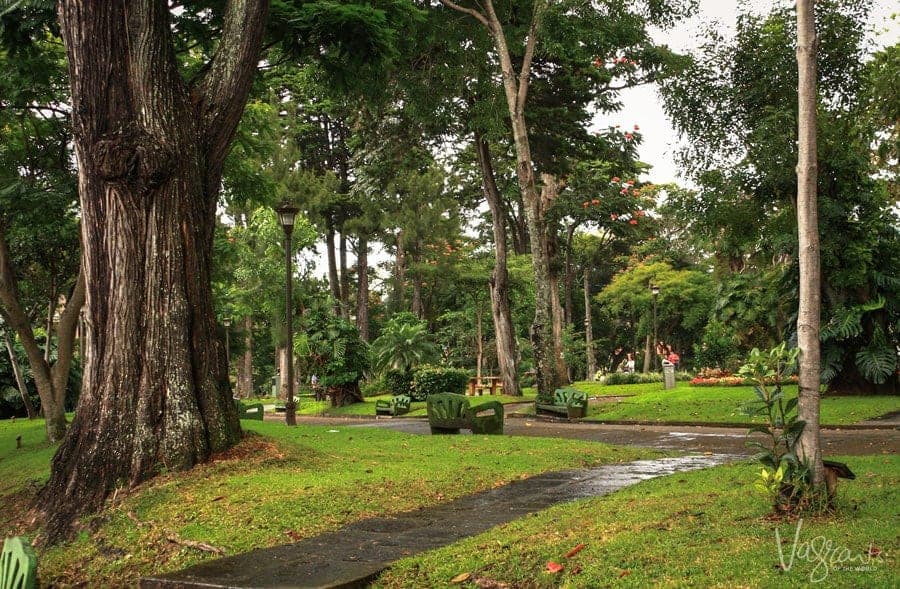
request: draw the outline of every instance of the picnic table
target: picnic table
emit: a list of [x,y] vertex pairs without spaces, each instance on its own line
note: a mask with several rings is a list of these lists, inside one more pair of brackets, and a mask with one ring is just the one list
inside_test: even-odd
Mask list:
[[491,395],[502,394],[503,387],[502,378],[498,376],[483,376],[479,377],[473,377],[469,379],[466,395],[471,396],[480,396],[487,392]]

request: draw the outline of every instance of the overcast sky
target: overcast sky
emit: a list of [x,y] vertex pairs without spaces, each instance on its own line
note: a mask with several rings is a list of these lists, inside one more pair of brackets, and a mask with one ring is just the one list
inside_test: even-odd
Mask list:
[[[624,129],[630,129],[636,124],[640,126],[643,141],[639,148],[640,160],[652,165],[653,169],[641,179],[658,183],[675,181],[683,185],[690,184],[680,176],[674,162],[674,155],[678,146],[677,135],[665,115],[656,92],[651,86],[627,90],[622,93],[624,107],[620,112],[597,119],[600,126],[620,125]],[[700,0],[699,12],[697,16],[682,24],[675,30],[657,34],[655,40],[669,45],[673,50],[689,51],[696,47],[701,28],[712,21],[717,21],[719,29],[728,36],[734,31],[738,5],[746,3],[732,0]],[[891,0],[875,0],[870,22],[873,32],[873,42],[879,47],[892,45],[900,41],[900,16],[890,17],[900,12],[900,4]],[[775,3],[754,0],[747,3],[757,11],[766,11]]]

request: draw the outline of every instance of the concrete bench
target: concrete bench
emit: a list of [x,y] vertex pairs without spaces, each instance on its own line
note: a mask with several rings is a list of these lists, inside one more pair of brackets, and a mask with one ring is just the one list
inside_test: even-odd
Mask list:
[[5,539],[0,557],[0,587],[20,589],[34,589],[36,585],[36,577],[37,559],[29,543],[17,536]]
[[489,401],[472,407],[465,396],[451,393],[442,393],[427,396],[426,404],[429,423],[432,434],[458,434],[461,429],[469,429],[474,434],[503,434],[503,405],[497,401]]
[[375,408],[376,415],[388,415],[395,416],[404,414],[410,412],[411,398],[407,395],[395,395],[390,400],[376,399]]
[[539,401],[535,401],[535,414],[550,413],[563,415],[569,418],[581,418],[586,416],[587,408],[587,395],[583,391],[570,387],[555,389],[551,403],[543,403]]

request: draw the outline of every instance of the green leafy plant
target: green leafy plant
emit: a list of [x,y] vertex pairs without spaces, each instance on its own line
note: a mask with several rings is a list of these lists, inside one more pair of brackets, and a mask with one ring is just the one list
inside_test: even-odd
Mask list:
[[774,493],[776,509],[788,509],[797,504],[805,486],[807,468],[798,460],[795,449],[799,437],[805,426],[805,422],[799,419],[797,413],[798,397],[786,399],[781,384],[796,367],[799,349],[795,348],[788,349],[784,342],[768,351],[760,351],[757,347],[752,350],[746,362],[738,371],[740,376],[753,382],[756,398],[744,405],[744,412],[751,416],[763,416],[765,424],[752,425],[747,434],[758,433],[764,434],[768,439],[765,443],[753,440],[747,444],[760,450],[755,458],[765,467],[763,485],[767,493],[774,488],[778,493]]
[[784,468],[780,466],[773,471],[767,468],[763,468],[760,473],[759,477],[754,485],[757,490],[768,496],[774,501],[777,497],[780,491],[784,476]]
[[447,392],[452,393],[463,393],[469,378],[466,370],[434,366],[424,366],[414,371],[412,383],[412,391],[414,400],[425,400],[428,395]]

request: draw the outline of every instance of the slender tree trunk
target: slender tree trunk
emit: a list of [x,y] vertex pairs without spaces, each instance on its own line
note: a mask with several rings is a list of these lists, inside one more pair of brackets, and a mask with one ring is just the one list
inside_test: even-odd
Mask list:
[[51,357],[54,316],[58,302],[59,296],[55,279],[51,282],[51,289],[50,298],[48,302],[48,309],[45,330],[44,360],[49,365]]
[[494,238],[495,262],[490,280],[491,306],[497,349],[498,366],[505,393],[509,395],[518,396],[522,394],[519,382],[517,365],[518,347],[511,315],[509,300],[509,276],[507,264],[507,234],[502,200],[496,183],[489,146],[480,134],[476,132],[475,137],[479,163],[484,181],[483,190],[491,212]]
[[651,341],[651,337],[648,333],[645,340],[645,346],[643,362],[643,367],[642,372],[646,374],[650,372],[652,355],[652,345],[656,345]]
[[45,350],[40,348],[35,338],[31,324],[20,302],[17,283],[4,233],[0,232],[0,311],[8,326],[17,334],[26,354],[38,394],[41,400],[41,410],[45,418],[45,424],[48,440],[52,443],[62,440],[68,426],[64,411],[65,393],[72,356],[75,333],[79,313],[84,302],[84,283],[82,273],[77,277],[75,287],[60,318],[60,326],[58,330],[58,346],[57,361],[52,367],[45,358]]
[[276,353],[278,358],[279,376],[280,385],[278,393],[278,398],[282,400],[287,400],[288,378],[289,369],[288,368],[289,354],[286,346],[282,345],[277,348]]
[[422,294],[422,283],[418,268],[420,267],[421,257],[419,253],[419,243],[416,242],[414,252],[412,255],[413,263],[416,270],[410,273],[412,285],[412,295],[411,312],[420,320],[425,318],[425,312]]
[[566,235],[564,265],[564,311],[563,320],[565,325],[574,324],[574,304],[573,300],[574,296],[575,271],[572,259],[573,238],[577,225],[573,224],[567,227]]
[[405,305],[406,261],[406,256],[404,234],[401,229],[396,236],[395,270],[394,283],[394,308],[398,310],[406,310]]
[[107,4],[102,10],[78,0],[59,1],[61,31],[67,50],[82,217],[83,270],[86,284],[87,360],[76,417],[53,460],[50,479],[40,496],[49,543],[66,536],[75,517],[98,509],[111,491],[121,485],[134,486],[161,471],[186,469],[237,443],[241,433],[228,382],[224,346],[217,334],[212,301],[211,266],[217,199],[224,161],[250,89],[261,46],[268,6],[266,0],[228,0],[221,27],[222,35],[214,57],[193,88],[182,80],[173,47],[168,3],[151,1]]
[[530,75],[541,17],[546,5],[544,0],[534,2],[533,13],[521,61],[521,69],[516,73],[502,26],[494,8],[492,0],[483,0],[483,12],[477,9],[464,7],[450,0],[441,0],[444,5],[475,18],[486,28],[494,42],[510,119],[517,161],[516,174],[524,205],[532,252],[535,284],[535,315],[530,332],[536,369],[536,381],[539,398],[548,399],[556,388],[567,381],[564,364],[554,331],[554,309],[551,261],[548,245],[548,228],[545,219],[546,205],[555,188],[555,183],[548,187],[545,182],[543,194],[538,190],[530,150],[525,114]]
[[21,367],[16,356],[12,337],[8,329],[3,329],[4,338],[14,376],[23,401],[28,419],[34,419],[36,415],[34,408],[31,402],[26,383],[23,377]]
[[819,238],[817,207],[817,153],[816,132],[817,128],[816,49],[817,42],[814,15],[815,0],[797,0],[797,57],[799,77],[798,90],[798,162],[797,166],[798,188],[797,208],[798,215],[800,288],[797,328],[800,352],[799,363],[799,392],[798,415],[806,424],[798,441],[798,457],[809,466],[813,487],[821,487],[824,481],[824,468],[822,463],[819,420],[820,326],[821,291]]
[[241,398],[250,398],[253,394],[253,320],[252,316],[246,315],[243,320],[244,350],[238,368],[237,391],[237,396]]
[[483,317],[483,311],[480,305],[477,305],[476,310],[476,363],[476,375],[477,381],[480,385],[482,376],[484,355],[483,334],[483,329],[482,325]]
[[356,321],[360,336],[363,341],[369,342],[369,314],[368,301],[369,297],[368,274],[368,237],[360,233],[357,249],[357,300]]
[[334,315],[338,317],[342,315],[341,306],[341,293],[334,242],[335,234],[334,222],[329,215],[326,219],[326,247],[328,267],[329,284],[333,300],[333,309]]
[[586,379],[593,380],[597,370],[595,352],[593,347],[592,326],[591,301],[590,283],[589,279],[590,275],[590,268],[586,265],[584,269],[583,280],[583,284],[585,315],[584,318],[587,373]]
[[349,296],[350,284],[347,263],[347,242],[346,235],[342,226],[339,236],[339,253],[340,275],[340,301],[341,315],[344,319],[349,320]]

